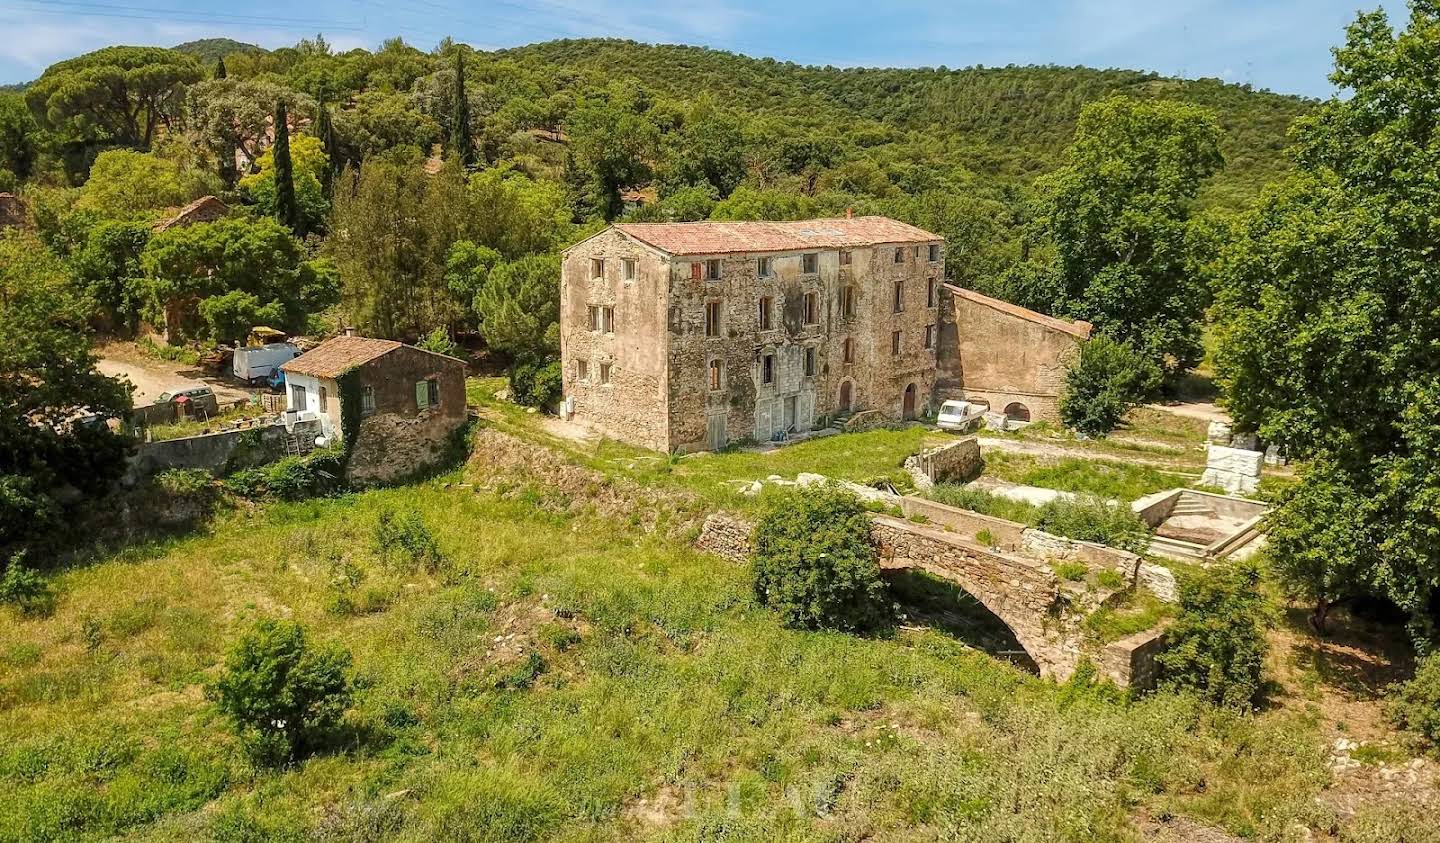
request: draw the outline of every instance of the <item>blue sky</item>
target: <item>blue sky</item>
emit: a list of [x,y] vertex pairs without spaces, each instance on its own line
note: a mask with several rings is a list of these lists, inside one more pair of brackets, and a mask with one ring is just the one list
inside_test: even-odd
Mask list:
[[273,48],[321,30],[337,47],[371,46],[394,34],[425,50],[447,34],[482,49],[509,46],[561,37],[614,36],[652,42],[695,44],[804,63],[844,66],[962,66],[1046,63],[1135,68],[1188,77],[1211,76],[1280,91],[1320,97],[1329,94],[1330,47],[1338,43],[1357,9],[1383,5],[1403,25],[1405,6],[1397,0],[1085,0],[941,0],[886,2],[843,0],[712,0],[650,4],[628,0],[312,0],[308,2],[169,0],[0,0],[0,83],[32,79],[52,61],[114,43],[170,45],[199,37],[226,36]]

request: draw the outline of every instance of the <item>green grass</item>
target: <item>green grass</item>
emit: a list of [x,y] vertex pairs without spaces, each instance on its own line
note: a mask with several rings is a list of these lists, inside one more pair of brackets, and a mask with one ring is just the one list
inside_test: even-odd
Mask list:
[[[0,840],[100,839],[175,840],[704,840],[967,839],[1031,841],[1134,841],[1130,818],[1137,809],[1185,814],[1261,840],[1280,840],[1296,822],[1324,828],[1314,799],[1327,780],[1322,735],[1313,714],[1282,711],[1242,718],[1166,692],[1129,703],[1108,695],[1075,694],[981,654],[944,630],[923,624],[880,638],[788,630],[753,602],[746,568],[691,550],[681,537],[642,533],[620,519],[479,493],[454,473],[424,483],[328,499],[227,509],[202,533],[127,547],[57,573],[55,611],[39,618],[0,609]],[[277,771],[252,769],[202,690],[237,637],[259,617],[293,617],[318,641],[339,643],[353,652],[358,689],[345,740],[334,751]],[[920,441],[924,432],[905,429],[823,440],[765,455],[736,453],[672,461],[612,445],[575,449],[577,461],[719,497],[725,478],[787,472],[803,464],[802,447],[829,473],[859,478]],[[414,512],[445,560],[435,567],[387,564],[373,540],[381,512]],[[540,439],[532,417],[487,407],[491,422]]]
[[260,412],[258,407],[240,406],[205,419],[193,419],[166,424],[154,425],[149,428],[149,433],[152,440],[159,441],[219,432],[225,424],[259,416]]
[[1086,631],[1096,640],[1103,643],[1112,642],[1155,627],[1164,620],[1174,616],[1176,609],[1174,604],[1161,601],[1145,589],[1133,589],[1085,618]]
[[1093,460],[1070,457],[1054,460],[1021,453],[991,451],[985,454],[985,474],[1008,482],[1095,496],[1127,503],[1155,492],[1186,485],[1187,477],[1143,465],[1104,460]]

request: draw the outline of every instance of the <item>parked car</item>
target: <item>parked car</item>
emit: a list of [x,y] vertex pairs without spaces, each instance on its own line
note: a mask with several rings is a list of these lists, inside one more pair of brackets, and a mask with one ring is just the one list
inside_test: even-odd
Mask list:
[[984,405],[972,403],[961,400],[947,400],[940,406],[936,421],[938,427],[944,430],[960,432],[968,432],[978,427],[987,409]]
[[210,386],[201,385],[162,393],[155,401],[155,405],[170,405],[181,404],[188,405],[185,409],[185,415],[214,415],[218,413],[218,400]]

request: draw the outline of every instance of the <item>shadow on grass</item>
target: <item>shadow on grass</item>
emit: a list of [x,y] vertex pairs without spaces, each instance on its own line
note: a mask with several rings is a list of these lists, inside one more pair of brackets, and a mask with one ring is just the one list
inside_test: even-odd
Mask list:
[[1332,609],[1325,637],[1317,637],[1309,624],[1310,610],[1305,607],[1288,607],[1283,615],[1282,626],[1296,638],[1291,658],[1296,667],[1313,671],[1319,682],[1338,693],[1355,700],[1365,701],[1382,699],[1391,684],[1409,678],[1414,672],[1414,654],[1403,624],[1398,618],[1364,607]]
[[1033,674],[1039,675],[1038,666],[1025,651],[1009,627],[972,595],[949,582],[920,571],[902,570],[884,572],[892,595],[900,605],[907,622],[931,627],[947,634],[970,647],[1010,662]]

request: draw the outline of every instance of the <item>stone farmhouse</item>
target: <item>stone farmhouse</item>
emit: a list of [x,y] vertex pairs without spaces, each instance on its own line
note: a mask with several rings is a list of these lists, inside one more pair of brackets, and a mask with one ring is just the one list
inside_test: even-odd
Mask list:
[[424,468],[442,454],[454,432],[463,425],[466,418],[464,361],[393,341],[355,336],[338,336],[281,365],[286,378],[287,408],[302,420],[317,416],[324,436],[333,441],[353,437],[346,479],[358,483],[393,481]]
[[[1029,419],[1051,414],[1065,357],[1084,328],[946,286],[943,274],[944,242],[938,235],[886,217],[850,217],[792,222],[620,223],[566,250],[562,267],[560,320],[565,412],[626,442],[659,450],[684,452],[717,448],[741,439],[768,441],[867,409],[893,420],[917,418],[948,397],[966,397],[970,375],[988,382],[976,397]],[[982,308],[984,317],[968,316],[977,330],[1026,347],[989,353],[985,336],[967,336],[955,317],[973,304]],[[1036,348],[1033,328],[1065,336]]]

